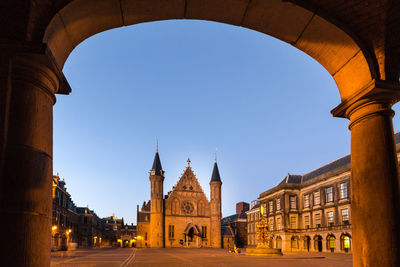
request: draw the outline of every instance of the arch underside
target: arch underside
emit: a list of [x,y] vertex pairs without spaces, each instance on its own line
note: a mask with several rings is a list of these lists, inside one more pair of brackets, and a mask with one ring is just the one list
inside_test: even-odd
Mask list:
[[101,0],[74,0],[55,15],[47,28],[43,40],[48,46],[59,69],[63,68],[64,63],[74,48],[87,38],[100,32],[111,29],[145,22],[174,19],[195,19],[206,20],[230,24],[255,30],[272,36],[290,44],[308,54],[321,64],[333,77],[339,89],[342,101],[351,98],[369,85],[375,77],[366,55],[352,38],[345,32],[335,25],[329,22],[317,14],[287,1],[275,0],[189,0]]

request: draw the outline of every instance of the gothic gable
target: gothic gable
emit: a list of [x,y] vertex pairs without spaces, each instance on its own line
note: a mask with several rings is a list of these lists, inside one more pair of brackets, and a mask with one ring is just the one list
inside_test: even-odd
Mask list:
[[[169,194],[165,202],[165,210],[167,215],[176,215],[199,216],[209,216],[209,202],[204,192],[192,170],[190,166],[188,166],[177,183]],[[185,205],[193,206],[193,211],[189,213],[185,214],[184,209],[185,209]]]

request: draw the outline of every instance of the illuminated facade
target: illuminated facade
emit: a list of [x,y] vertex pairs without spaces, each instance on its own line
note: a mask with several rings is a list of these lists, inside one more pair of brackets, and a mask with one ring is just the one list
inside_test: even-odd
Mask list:
[[53,175],[52,184],[52,217],[51,236],[52,234],[51,243],[51,250],[66,250],[70,247],[77,246],[78,240],[79,216],[76,210],[76,207],[72,200],[70,195],[67,191],[65,185],[65,181],[60,179],[59,174]]
[[98,217],[95,212],[87,207],[76,207],[71,198],[65,186],[65,181],[60,179],[59,175],[53,175],[52,197],[53,197],[51,236],[51,248],[53,251],[60,250],[65,250],[78,248],[105,247],[131,247],[135,246],[136,240],[136,226],[132,225],[125,225],[123,219],[117,219],[113,216],[102,218]]
[[275,187],[260,194],[259,198],[261,207],[264,211],[272,237],[272,244],[274,248],[281,248],[283,252],[292,251],[341,252],[352,252],[351,240],[352,236],[351,227],[350,184],[350,156],[348,155],[308,173],[303,175],[293,175],[289,174]]
[[148,203],[144,203],[141,210],[138,210],[137,232],[137,247],[208,247],[221,248],[221,186],[222,184],[219,173],[217,164],[215,161],[212,177],[210,183],[210,201],[208,200],[190,166],[190,161],[188,158],[188,164],[183,174],[177,183],[167,195],[163,196],[163,190],[164,172],[162,169],[158,151],[157,152],[154,159],[153,167],[150,172],[151,192],[151,199]]
[[247,218],[247,246],[249,247],[253,247],[257,246],[257,229],[256,225],[260,218],[260,202],[257,200],[253,201],[252,201],[250,210],[246,212]]

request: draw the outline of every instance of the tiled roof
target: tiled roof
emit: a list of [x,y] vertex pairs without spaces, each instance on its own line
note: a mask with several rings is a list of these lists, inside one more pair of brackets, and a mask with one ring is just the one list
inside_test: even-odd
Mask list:
[[[287,187],[294,188],[298,188],[309,184],[312,180],[317,179],[323,179],[331,177],[345,172],[350,170],[350,164],[351,158],[350,154],[349,154],[323,166],[302,175],[295,175],[289,174],[275,187],[264,192],[259,195],[262,197],[272,193],[280,189]],[[400,151],[400,132],[395,133],[395,142],[397,148],[398,146]]]
[[255,205],[250,209],[251,210],[249,211],[254,210],[260,207],[260,203],[259,203]]
[[246,219],[247,217],[246,213],[244,211],[243,213],[239,213],[225,217],[221,219],[221,223],[223,224],[227,224],[229,222],[234,222],[235,220],[242,219]]
[[223,236],[230,237],[234,237],[234,233],[233,235],[231,228],[228,226],[221,226],[221,235]]
[[160,160],[159,154],[160,153],[156,152],[155,157],[153,163],[152,170],[154,170],[156,175],[162,175],[162,168]]
[[220,174],[219,173],[217,162],[214,163],[214,164],[211,180],[211,182],[218,181],[216,182],[221,182]]

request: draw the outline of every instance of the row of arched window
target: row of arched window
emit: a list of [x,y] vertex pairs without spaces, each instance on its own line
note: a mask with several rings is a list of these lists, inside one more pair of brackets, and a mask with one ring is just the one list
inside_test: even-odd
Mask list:
[[[342,233],[340,237],[340,247],[336,247],[336,235],[332,234],[327,235],[325,241],[323,239],[321,235],[315,235],[311,240],[311,236],[301,236],[293,235],[290,240],[290,248],[295,251],[301,250],[306,251],[311,251],[322,252],[325,245],[325,251],[329,251],[333,252],[338,251],[346,252],[346,253],[351,251],[351,235],[348,233]],[[278,235],[275,239],[274,246],[276,248],[282,248],[282,238]]]

